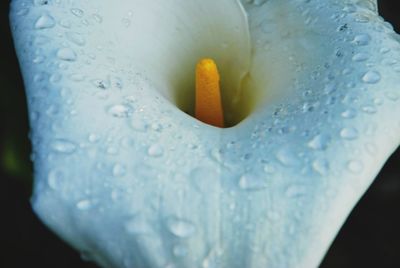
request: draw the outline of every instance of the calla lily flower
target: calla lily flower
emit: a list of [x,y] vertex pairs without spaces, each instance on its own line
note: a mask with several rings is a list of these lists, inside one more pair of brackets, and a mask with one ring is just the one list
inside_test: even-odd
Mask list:
[[[400,38],[378,14],[375,1],[363,0],[263,0],[207,0],[197,1],[125,0],[113,1],[13,0],[11,12],[12,31],[25,83],[30,115],[35,181],[32,201],[33,209],[47,226],[91,260],[105,267],[317,267],[349,213],[400,141],[399,101],[400,93]],[[194,94],[194,69],[198,60],[205,57],[214,59],[220,69],[222,97],[227,129],[211,126],[193,118]]]

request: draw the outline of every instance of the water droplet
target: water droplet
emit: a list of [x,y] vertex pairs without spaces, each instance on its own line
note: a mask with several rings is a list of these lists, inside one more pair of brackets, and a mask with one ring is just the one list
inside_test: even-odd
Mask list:
[[360,161],[356,160],[352,160],[347,163],[347,169],[351,172],[356,174],[360,173],[363,169],[363,163]]
[[355,21],[359,23],[366,23],[370,21],[369,17],[365,15],[361,14],[360,14],[355,17]]
[[92,203],[91,201],[87,199],[82,199],[84,200],[80,200],[76,205],[77,208],[81,210],[87,210],[91,208],[92,207]]
[[308,146],[313,149],[316,150],[324,150],[327,148],[330,141],[330,137],[326,135],[322,134],[318,134],[320,135],[316,135],[310,142],[309,140]]
[[368,54],[364,53],[358,53],[356,54],[352,57],[353,62],[354,61],[359,62],[367,60],[369,58]]
[[62,60],[67,61],[75,61],[77,57],[76,53],[70,48],[62,48],[57,51],[57,57]]
[[362,111],[368,114],[373,114],[377,112],[377,108],[371,105],[367,105],[362,107]]
[[342,70],[342,74],[344,75],[348,75],[352,73],[353,69],[351,68],[345,68]]
[[50,146],[55,151],[61,153],[69,154],[75,152],[77,146],[76,145],[76,144],[68,140],[62,139],[57,139],[52,142]]
[[333,84],[330,83],[330,84],[325,85],[324,90],[325,94],[329,94],[328,95],[336,91],[337,89],[337,87]]
[[124,104],[118,104],[112,106],[108,109],[108,113],[113,116],[118,118],[122,118],[129,117],[133,112],[133,111],[132,107]]
[[84,15],[84,11],[80,9],[76,8],[74,8],[70,9],[70,10],[72,14],[78,17],[82,17]]
[[102,23],[103,19],[99,14],[93,14],[92,16],[96,22],[101,23]]
[[267,174],[271,174],[275,173],[276,170],[274,165],[270,163],[268,163],[264,165],[264,172],[269,173]]
[[113,166],[112,172],[115,177],[120,177],[125,175],[126,171],[126,169],[124,165],[118,163]]
[[[122,89],[123,87],[123,82],[121,78],[119,77],[111,77],[110,79],[110,83],[112,87],[114,87],[118,89]],[[125,98],[128,102],[132,103],[136,101],[134,96],[128,96]]]
[[89,142],[94,143],[96,143],[99,139],[99,137],[95,134],[90,134],[88,137]]
[[49,79],[50,82],[54,84],[59,82],[60,81],[62,77],[61,74],[57,73],[55,73],[51,75]]
[[158,132],[161,132],[162,128],[162,125],[158,123],[155,123],[151,124],[151,129]]
[[355,109],[351,108],[348,109],[341,113],[341,115],[343,118],[350,119],[356,117],[357,113]]
[[223,164],[223,153],[222,149],[217,148],[213,148],[210,150],[210,154],[213,160],[214,160],[218,163]]
[[386,92],[385,95],[386,98],[392,101],[396,101],[400,98],[398,93],[394,92]]
[[48,184],[53,190],[57,190],[61,188],[64,178],[64,174],[59,170],[51,170],[49,173],[47,178]]
[[360,46],[363,46],[368,45],[371,39],[371,37],[367,34],[362,34],[355,36],[353,42],[356,44]]
[[91,81],[94,86],[100,89],[104,90],[108,88],[109,88],[110,84],[110,82],[106,80],[100,79],[95,79]]
[[153,145],[151,145],[148,149],[148,155],[154,157],[158,157],[162,156],[164,151],[162,147],[160,146],[162,145],[155,144]]
[[262,190],[266,188],[267,187],[267,183],[264,177],[259,174],[248,173],[242,175],[239,180],[239,187],[244,190],[253,191]]
[[49,15],[41,15],[37,20],[35,24],[35,28],[38,29],[46,29],[51,28],[55,26],[55,21],[53,17]]
[[48,116],[52,117],[57,115],[59,112],[58,107],[54,105],[50,105],[46,110],[46,112],[45,112]]
[[67,40],[68,40],[73,43],[79,46],[81,46],[85,45],[86,42],[84,36],[80,34],[72,32],[67,32],[66,35]]
[[173,217],[167,220],[167,226],[170,232],[176,236],[182,238],[187,238],[191,236],[195,233],[196,229],[193,223],[187,220],[186,220]]
[[34,63],[39,64],[43,62],[44,62],[45,58],[45,57],[41,55],[37,55],[32,61]]
[[279,150],[276,156],[277,158],[283,165],[288,166],[295,166],[299,164],[299,160],[297,156],[296,156],[294,152],[287,148],[286,148]]
[[48,4],[48,0],[35,0],[33,1],[34,5],[40,6],[47,5]]
[[324,159],[315,159],[312,164],[312,168],[318,173],[322,175],[326,175],[328,173],[329,169],[329,163]]
[[127,28],[130,26],[131,22],[131,20],[127,18],[123,18],[121,21],[123,25]]
[[380,81],[381,77],[380,73],[376,71],[367,71],[362,77],[362,81],[366,83],[373,84],[374,84]]
[[355,128],[351,127],[345,127],[347,128],[343,128],[340,132],[340,136],[345,139],[349,140],[353,140],[357,138],[358,138],[358,132]]
[[29,9],[27,8],[22,8],[20,9],[15,13],[19,16],[24,16],[28,14],[29,13]]
[[377,151],[377,148],[375,144],[371,143],[367,143],[365,146],[366,150],[369,154],[374,155],[372,156],[376,155]]

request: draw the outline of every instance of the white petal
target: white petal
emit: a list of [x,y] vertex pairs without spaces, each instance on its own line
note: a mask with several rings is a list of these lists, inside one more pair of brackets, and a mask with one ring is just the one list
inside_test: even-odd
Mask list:
[[[112,267],[193,267],[316,267],[349,211],[371,182],[388,156],[399,145],[400,121],[392,115],[399,113],[400,38],[366,5],[369,1],[347,4],[343,1],[288,1],[268,0],[245,5],[249,16],[253,53],[246,89],[263,92],[256,111],[234,128],[220,130],[200,123],[183,113],[173,105],[174,73],[181,74],[179,66],[171,64],[180,54],[186,61],[181,65],[189,70],[197,60],[192,55],[203,57],[200,47],[223,60],[236,60],[238,68],[236,72],[238,81],[248,68],[247,36],[242,11],[231,1],[199,1],[195,9],[189,1],[162,2],[122,1],[117,6],[109,1],[50,1],[45,5],[15,0],[12,13],[13,31],[26,85],[31,120],[35,167],[34,209],[47,225],[77,248],[103,266]],[[220,46],[221,38],[228,36],[233,51]],[[182,41],[179,36],[171,26],[182,27]],[[18,11],[29,8],[29,13],[21,18]],[[235,26],[241,27],[237,34],[229,34]],[[198,30],[205,38],[195,39]],[[216,27],[217,37],[208,27]]]

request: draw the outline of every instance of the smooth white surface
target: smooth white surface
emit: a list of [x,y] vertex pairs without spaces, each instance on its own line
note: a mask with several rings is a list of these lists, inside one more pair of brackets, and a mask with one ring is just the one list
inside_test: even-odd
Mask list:
[[[400,50],[399,37],[377,14],[371,1],[297,0],[243,1],[249,21],[251,48],[250,60],[245,18],[234,1],[144,1],[73,1],[13,0],[11,15],[14,38],[26,86],[32,130],[33,156],[35,167],[34,210],[49,227],[89,258],[107,267],[316,267],[351,209],[370,184],[387,158],[399,145]],[[230,70],[240,74],[246,68],[261,93],[257,110],[234,128],[218,129],[199,122],[176,108],[173,98],[173,78],[182,74],[176,66],[190,66],[198,51],[191,46],[201,49],[205,46],[222,59],[238,61]],[[231,45],[214,48],[227,36]],[[183,65],[164,66],[174,60]],[[215,28],[224,35],[211,35]]]

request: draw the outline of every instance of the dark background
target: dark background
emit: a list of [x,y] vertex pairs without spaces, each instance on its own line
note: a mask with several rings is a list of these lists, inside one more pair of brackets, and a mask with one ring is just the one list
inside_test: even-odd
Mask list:
[[[8,10],[9,0],[0,0],[0,116],[1,120],[0,129],[0,212],[2,216],[0,220],[0,267],[39,267],[46,268],[55,267],[94,268],[93,264],[82,261],[79,254],[46,229],[32,212],[29,203],[32,178],[32,166],[29,160],[30,146],[28,138],[28,124],[25,97],[21,77],[12,43],[8,20]],[[330,249],[320,268],[378,267],[383,268],[400,267],[400,150],[395,153],[388,161],[373,184],[353,211]],[[396,31],[400,33],[400,11],[397,6],[399,1],[391,0],[380,0],[379,4],[381,15],[394,25]]]

